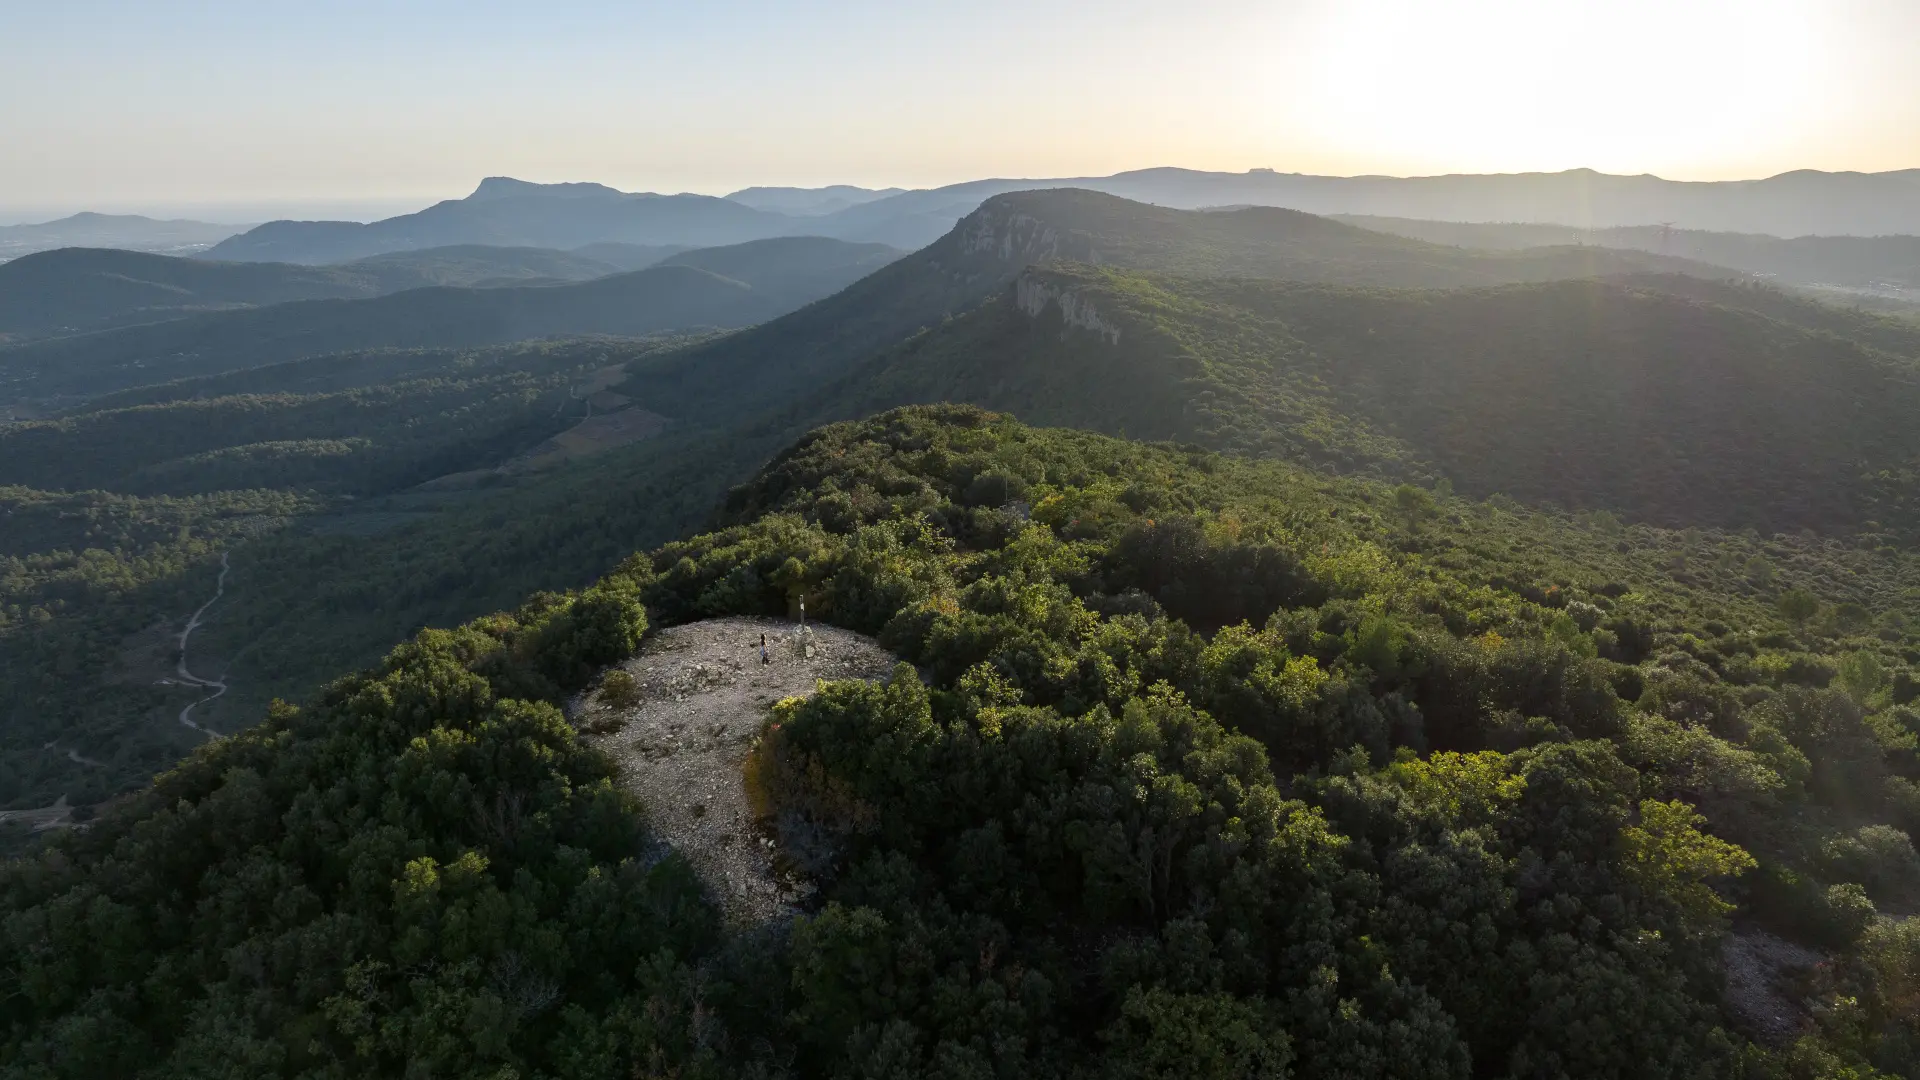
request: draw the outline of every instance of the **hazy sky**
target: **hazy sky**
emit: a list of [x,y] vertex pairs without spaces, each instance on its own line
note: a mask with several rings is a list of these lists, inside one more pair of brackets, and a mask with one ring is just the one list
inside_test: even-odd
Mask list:
[[991,175],[1087,175],[1161,164],[1213,169],[1405,174],[1590,168],[1692,179],[1754,177],[1799,168],[1880,170],[1920,166],[1920,0],[1107,0],[1103,3],[701,0],[677,3],[587,2],[0,0],[0,212],[345,204],[388,212],[467,192],[482,175],[605,182],[628,190],[724,192],[748,184],[932,185]]

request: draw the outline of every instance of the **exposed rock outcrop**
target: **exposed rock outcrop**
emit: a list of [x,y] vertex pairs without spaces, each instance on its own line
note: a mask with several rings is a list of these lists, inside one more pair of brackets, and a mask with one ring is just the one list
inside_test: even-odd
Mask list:
[[[881,678],[892,670],[894,658],[866,637],[832,627],[816,626],[802,638],[793,623],[769,619],[723,618],[670,628],[650,637],[636,656],[606,672],[597,688],[575,697],[566,712],[585,737],[613,756],[620,766],[620,783],[642,800],[654,835],[687,859],[734,921],[760,923],[794,909],[810,889],[808,881],[782,847],[799,841],[757,819],[742,774],[750,752],[767,725],[772,704],[784,698],[812,694],[820,679]],[[610,691],[613,672],[622,672],[633,681],[625,694]],[[761,635],[768,639],[768,663],[761,663]]]
[[1028,315],[1037,318],[1051,306],[1057,306],[1066,326],[1100,334],[1116,345],[1121,339],[1121,328],[1103,317],[1089,300],[1074,290],[1059,286],[1034,273],[1024,273],[1015,281],[1015,300],[1018,307]]

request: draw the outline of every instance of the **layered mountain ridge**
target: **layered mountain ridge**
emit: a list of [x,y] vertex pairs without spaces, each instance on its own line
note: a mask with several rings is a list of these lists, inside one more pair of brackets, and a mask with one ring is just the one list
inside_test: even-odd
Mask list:
[[1688,183],[1575,170],[1561,173],[1416,177],[1331,177],[1258,171],[1228,173],[1160,168],[1096,177],[976,180],[934,189],[885,193],[806,194],[749,189],[724,199],[698,195],[629,194],[596,184],[543,185],[491,177],[466,199],[448,200],[417,213],[369,223],[274,221],[223,242],[211,252],[215,258],[313,263],[339,261],[387,251],[462,243],[572,247],[598,241],[707,246],[801,232],[912,249],[933,241],[987,199],[1010,191],[1065,187],[1098,190],[1140,202],[1190,209],[1250,204],[1282,206],[1317,214],[1363,214],[1462,221],[1524,221],[1592,228],[1668,223],[1683,228],[1781,235],[1920,233],[1920,170],[1872,174],[1799,172],[1753,181]]

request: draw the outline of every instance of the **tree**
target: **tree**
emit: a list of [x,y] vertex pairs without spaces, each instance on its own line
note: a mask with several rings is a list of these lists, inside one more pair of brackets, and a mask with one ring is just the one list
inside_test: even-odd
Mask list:
[[1755,867],[1758,863],[1743,849],[1697,830],[1706,821],[1685,802],[1648,800],[1640,804],[1640,822],[1623,830],[1621,836],[1628,872],[1649,889],[1666,896],[1680,909],[1694,929],[1704,930],[1733,908],[1715,893],[1708,881],[1735,876]]
[[1857,651],[1848,655],[1841,660],[1835,678],[1836,684],[1857,704],[1864,706],[1869,698],[1887,683],[1887,673],[1885,667],[1874,653]]
[[1839,632],[1850,634],[1862,631],[1872,622],[1872,614],[1864,605],[1849,600],[1838,605],[1833,609],[1834,623]]
[[1394,509],[1409,531],[1417,531],[1422,523],[1436,512],[1433,494],[1410,484],[1402,483],[1393,490]]
[[1797,587],[1784,591],[1776,600],[1776,608],[1783,617],[1797,626],[1803,625],[1820,611],[1821,603],[1815,595],[1806,589]]

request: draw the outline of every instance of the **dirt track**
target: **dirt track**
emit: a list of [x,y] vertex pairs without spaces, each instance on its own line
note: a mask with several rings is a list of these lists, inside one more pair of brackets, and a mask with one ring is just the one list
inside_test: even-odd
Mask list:
[[208,679],[193,675],[187,667],[187,648],[192,633],[203,625],[203,615],[224,596],[225,582],[230,571],[229,552],[221,553],[221,566],[215,594],[192,614],[178,637],[178,658],[175,675],[186,685],[212,690],[212,693],[185,706],[178,716],[179,723],[213,739],[219,735],[195,722],[190,716],[195,708],[223,696],[229,690],[224,676]]
[[[742,767],[776,700],[813,693],[818,679],[880,678],[890,671],[895,660],[867,637],[829,627],[813,628],[811,657],[802,655],[792,622],[730,617],[676,627],[649,638],[638,655],[619,666],[634,677],[639,701],[627,709],[608,706],[595,691],[582,694],[569,704],[568,715],[589,734],[585,736],[620,762],[622,784],[642,798],[654,832],[686,857],[736,920],[758,923],[791,908],[804,889],[775,874],[773,840],[755,827],[742,780]],[[759,646],[763,632],[768,638],[771,663],[761,664]]]

